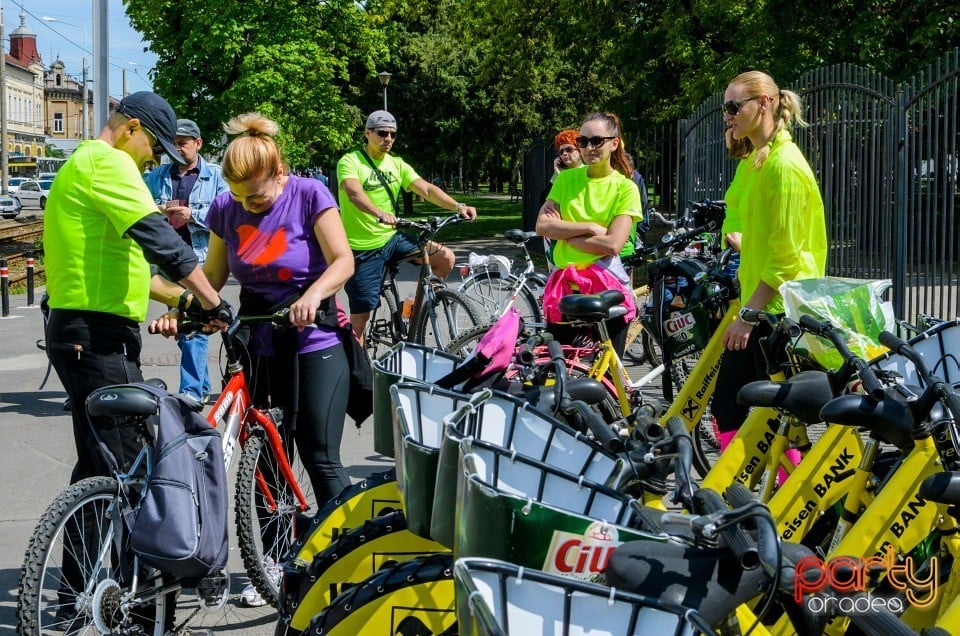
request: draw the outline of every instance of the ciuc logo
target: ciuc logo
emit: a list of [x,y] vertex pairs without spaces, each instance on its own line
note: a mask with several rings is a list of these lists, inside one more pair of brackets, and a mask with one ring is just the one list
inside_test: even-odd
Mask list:
[[838,556],[827,561],[815,556],[804,557],[797,562],[794,578],[794,600],[799,604],[803,603],[805,595],[808,610],[817,614],[840,614],[844,615],[861,614],[885,608],[898,614],[905,610],[904,600],[898,595],[886,597],[873,594],[868,588],[876,581],[884,577],[895,594],[901,591],[908,604],[921,609],[931,606],[937,600],[937,585],[939,570],[937,558],[932,557],[922,579],[911,557],[906,557],[902,562],[898,562],[895,548],[888,544],[883,554],[864,558]]

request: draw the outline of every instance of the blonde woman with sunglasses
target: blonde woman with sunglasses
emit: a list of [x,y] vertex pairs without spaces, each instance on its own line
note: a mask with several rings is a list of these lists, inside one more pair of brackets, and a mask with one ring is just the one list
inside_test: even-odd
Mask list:
[[[780,89],[770,76],[757,70],[740,74],[730,82],[724,94],[723,116],[733,149],[746,145],[747,154],[742,160],[730,189],[728,203],[739,218],[741,260],[738,275],[741,287],[740,299],[743,308],[783,313],[783,302],[777,290],[783,282],[824,276],[827,246],[823,203],[814,174],[798,146],[793,141],[790,130],[793,125],[805,125],[799,96],[792,91]],[[738,390],[748,382],[765,378],[765,364],[757,341],[769,332],[769,326],[749,322],[741,315],[725,332],[723,342],[726,352],[722,361],[711,410],[717,420],[722,448],[729,442],[746,416],[746,408],[736,403]]]
[[557,269],[551,273],[544,295],[544,314],[552,332],[562,341],[573,336],[557,323],[561,321],[558,309],[559,298],[570,293],[597,293],[609,289],[623,290],[627,312],[626,316],[608,321],[608,328],[618,354],[622,355],[626,336],[626,328],[636,311],[627,275],[619,256],[634,224],[642,219],[641,194],[632,179],[632,169],[623,147],[620,122],[616,115],[609,113],[593,113],[584,119],[576,141],[584,166],[564,170],[558,174],[540,211],[536,227],[537,234],[554,242],[552,256]]

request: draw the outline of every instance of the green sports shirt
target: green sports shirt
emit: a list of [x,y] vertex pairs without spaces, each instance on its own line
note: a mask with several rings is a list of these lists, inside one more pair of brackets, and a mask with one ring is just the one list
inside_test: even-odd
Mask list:
[[139,245],[124,234],[132,225],[158,209],[133,159],[126,153],[101,140],[95,139],[82,142],[59,171],[48,198],[44,216],[44,246],[47,287],[50,308],[83,310],[107,313],[142,322],[146,317],[149,302],[150,269]]
[[[382,248],[396,232],[393,227],[379,223],[376,217],[362,211],[353,204],[344,190],[339,188],[339,202],[341,210],[341,217],[350,247],[355,251],[362,251]],[[337,181],[339,185],[345,178],[354,178],[358,180],[364,192],[375,206],[387,213],[395,214],[389,193],[359,149],[345,155],[337,162]],[[388,154],[379,160],[371,159],[392,191],[398,206],[402,205],[401,196],[401,189],[408,191],[410,184],[421,178],[412,167],[398,157]]]
[[[788,131],[782,130],[774,138],[768,158],[760,169],[753,168],[754,151],[745,161],[746,168],[737,171],[735,181],[741,181],[735,209],[742,223],[741,262],[738,275],[741,285],[741,302],[746,303],[762,281],[775,290],[784,282],[824,276],[828,244],[825,226],[824,206],[815,177],[808,163]],[[782,298],[778,295],[766,306],[768,311],[779,313],[783,311]]]
[[[617,171],[600,178],[590,178],[587,174],[587,166],[563,170],[557,176],[547,197],[560,205],[560,215],[563,220],[574,222],[594,222],[608,228],[617,216],[626,215],[632,217],[634,223],[642,220],[642,202],[640,193],[635,183]],[[552,257],[556,266],[561,268],[573,265],[582,268],[599,260],[602,256],[575,248],[564,240],[553,241]]]

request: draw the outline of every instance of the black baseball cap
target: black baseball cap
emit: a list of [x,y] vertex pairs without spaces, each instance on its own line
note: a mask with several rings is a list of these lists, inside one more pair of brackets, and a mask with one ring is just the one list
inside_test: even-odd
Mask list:
[[147,91],[140,91],[129,95],[123,98],[114,111],[130,118],[137,118],[144,127],[154,135],[172,161],[180,165],[186,164],[173,142],[177,126],[177,120],[173,109],[165,99],[155,93]]

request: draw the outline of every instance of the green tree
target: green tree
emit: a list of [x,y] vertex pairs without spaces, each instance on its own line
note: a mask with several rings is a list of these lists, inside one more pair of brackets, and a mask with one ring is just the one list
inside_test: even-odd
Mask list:
[[155,89],[169,100],[179,114],[196,120],[213,150],[221,145],[220,124],[239,112],[258,111],[278,121],[281,129],[280,143],[291,166],[329,164],[350,144],[360,120],[355,87],[373,74],[376,60],[388,55],[381,23],[358,4],[347,0],[312,1],[286,0],[211,3],[197,0],[125,0],[128,17],[159,59],[153,73]]

